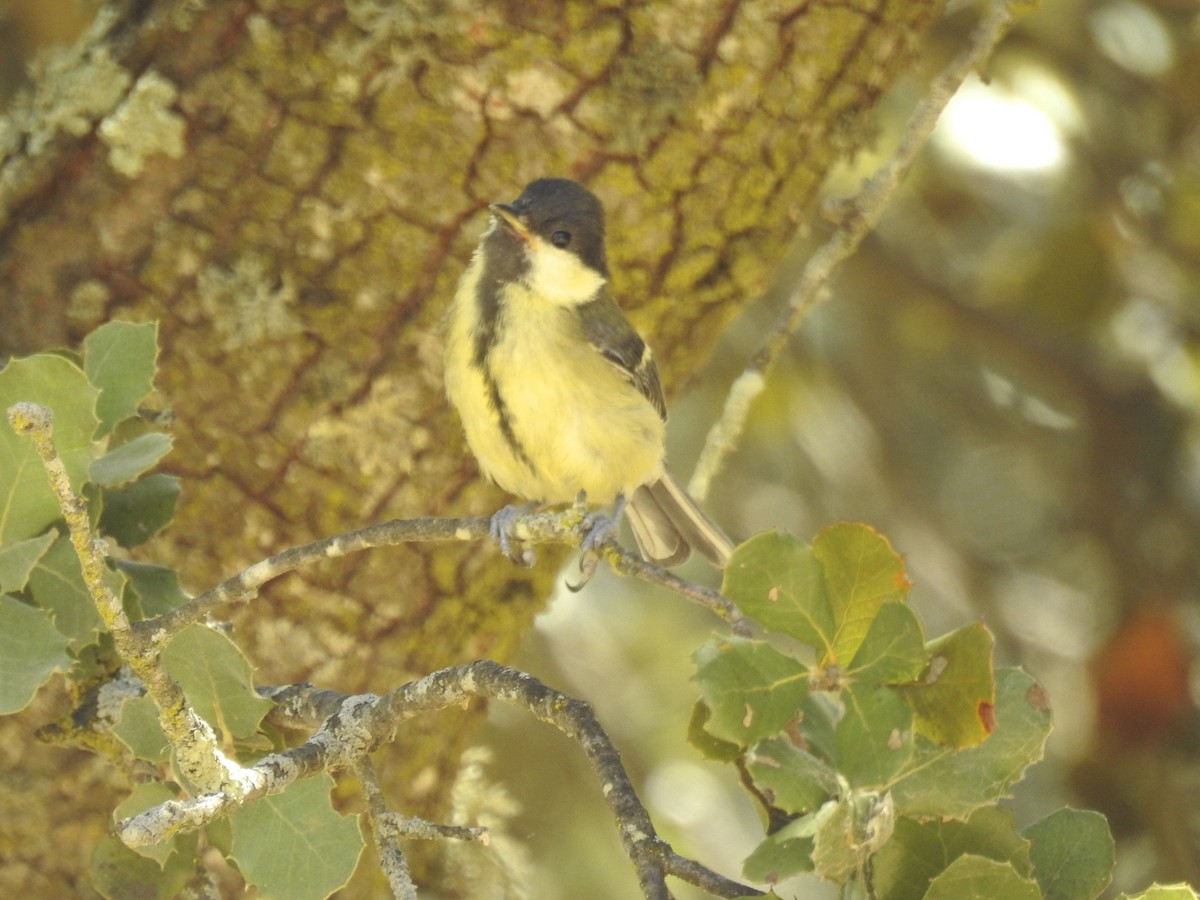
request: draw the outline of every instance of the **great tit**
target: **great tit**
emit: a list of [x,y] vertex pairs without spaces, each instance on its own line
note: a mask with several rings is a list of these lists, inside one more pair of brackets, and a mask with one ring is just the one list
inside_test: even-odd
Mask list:
[[722,568],[734,545],[678,484],[664,465],[666,409],[658,372],[650,350],[616,304],[608,288],[604,210],[596,196],[578,182],[561,178],[544,178],[531,182],[514,202],[490,205],[490,224],[459,283],[448,315],[445,366],[446,391],[462,420],[467,440],[483,472],[502,488],[526,500],[554,504],[573,502],[583,493],[590,504],[624,506],[643,558],[667,567],[682,563],[693,548]]

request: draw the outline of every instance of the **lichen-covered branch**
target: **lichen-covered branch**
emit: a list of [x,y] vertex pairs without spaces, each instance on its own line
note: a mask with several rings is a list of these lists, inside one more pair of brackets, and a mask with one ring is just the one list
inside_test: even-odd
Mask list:
[[[179,630],[228,604],[252,600],[267,582],[307,565],[357,552],[415,542],[486,540],[489,536],[489,517],[456,518],[421,517],[388,521],[289,549],[261,561],[222,582],[173,611],[134,624],[132,628],[147,640],[163,643]],[[743,627],[743,616],[733,603],[715,590],[686,580],[661,567],[646,562],[610,537],[599,542],[597,550],[617,573],[657,584],[709,608],[736,628]],[[582,515],[576,507],[557,512],[530,512],[513,520],[514,537],[523,542],[578,545],[585,531]]]
[[162,664],[158,647],[140,637],[131,626],[120,601],[110,589],[106,580],[106,555],[104,544],[93,534],[86,504],[72,489],[66,469],[53,443],[53,415],[49,409],[34,403],[17,403],[8,410],[9,421],[15,432],[31,438],[41,459],[69,530],[73,545],[80,562],[86,587],[106,627],[112,634],[117,651],[141,680],[157,708],[161,727],[170,741],[182,772],[190,783],[205,791],[220,791],[239,796],[254,788],[254,780],[249,773],[220,750],[213,729],[189,705],[178,683],[172,679]]
[[[357,766],[374,747],[388,740],[400,725],[417,716],[484,697],[528,710],[537,720],[553,725],[579,744],[600,782],[601,789],[616,822],[625,851],[636,869],[644,897],[665,900],[670,896],[665,883],[666,875],[676,876],[721,897],[757,896],[761,892],[718,875],[700,864],[679,856],[659,837],[620,760],[620,756],[587,703],[550,688],[532,676],[488,660],[484,660],[435,672],[385,695],[344,695],[303,685],[263,691],[280,703],[277,715],[291,725],[329,716],[317,734],[297,748],[263,758],[250,768],[257,773],[264,795],[279,792],[297,779],[315,771]],[[118,824],[117,833],[128,845],[139,846],[161,840],[178,831],[200,827],[228,811],[234,803],[221,797],[203,796],[191,800],[169,801]],[[368,799],[378,806],[372,818],[382,814],[382,798]]]
[[367,815],[371,833],[380,858],[380,866],[396,900],[416,900],[417,894],[404,854],[399,842],[401,835],[394,818],[388,813],[383,793],[369,755],[364,755],[355,766],[367,804]]

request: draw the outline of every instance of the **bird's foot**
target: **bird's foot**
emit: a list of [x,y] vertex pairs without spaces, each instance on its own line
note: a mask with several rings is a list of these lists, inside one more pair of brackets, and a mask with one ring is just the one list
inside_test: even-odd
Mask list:
[[513,527],[519,519],[534,509],[536,505],[521,505],[509,504],[497,511],[491,518],[489,524],[489,533],[498,545],[502,553],[513,562],[528,567],[534,564],[536,557],[532,547],[517,544],[518,538],[512,534]]
[[[579,529],[585,532],[580,544],[581,554],[579,565],[581,580],[576,584],[567,584],[568,589],[575,592],[583,588],[595,574],[600,560],[600,548],[613,534],[623,513],[626,501],[623,495],[618,495],[612,516],[599,511],[593,511],[584,516]],[[581,504],[584,499],[582,492],[576,503]]]

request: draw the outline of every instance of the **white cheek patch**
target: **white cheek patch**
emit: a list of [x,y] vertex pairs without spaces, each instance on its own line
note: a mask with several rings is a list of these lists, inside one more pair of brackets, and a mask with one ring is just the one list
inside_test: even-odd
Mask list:
[[524,278],[531,291],[556,304],[567,306],[579,304],[591,299],[605,282],[604,277],[586,265],[574,254],[558,248],[535,236],[530,242],[527,252],[530,266]]

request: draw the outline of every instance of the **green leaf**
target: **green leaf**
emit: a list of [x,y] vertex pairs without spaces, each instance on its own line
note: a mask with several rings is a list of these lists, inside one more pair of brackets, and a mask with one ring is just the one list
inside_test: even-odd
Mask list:
[[909,586],[902,559],[883,536],[865,525],[845,522],[820,531],[810,548],[788,535],[771,532],[758,535],[738,547],[726,569],[722,591],[746,614],[770,629],[805,642],[818,650],[822,669],[835,666],[845,667],[855,656],[883,605],[905,599]]
[[1183,882],[1170,885],[1153,885],[1145,891],[1135,895],[1122,893],[1117,900],[1197,900],[1197,895],[1191,887]]
[[25,588],[30,572],[58,535],[52,530],[40,536],[0,547],[0,593],[17,593]]
[[357,818],[340,816],[333,810],[329,796],[334,783],[329,775],[323,773],[294,783],[282,793],[265,797],[235,811],[230,815],[233,837],[231,857],[248,881],[257,887],[263,896],[285,897],[291,900],[321,900],[346,884],[357,865],[363,844]]
[[249,661],[228,637],[204,625],[193,624],[177,634],[163,651],[162,659],[169,673],[178,681],[191,705],[202,718],[229,739],[244,742],[257,736],[262,719],[273,706],[272,702],[258,695],[254,689]]
[[836,738],[836,721],[842,716],[843,708],[831,700],[827,692],[810,692],[801,707],[800,716],[803,737],[807,744],[807,750],[814,755],[831,763],[837,759]]
[[852,787],[879,786],[888,782],[908,764],[913,754],[912,714],[894,690],[886,686],[851,685],[841,691],[841,698],[845,711],[837,725],[835,735],[837,769]]
[[195,859],[180,853],[171,854],[165,868],[156,861],[140,855],[127,847],[117,837],[105,837],[100,841],[92,855],[89,871],[89,885],[109,900],[169,900],[181,894],[188,881],[195,875]]
[[0,545],[41,534],[47,526],[61,517],[58,503],[49,485],[46,472],[30,437],[17,435],[7,423],[7,409],[14,404],[23,401],[35,402],[52,410],[54,444],[77,493],[83,485],[92,456],[92,438],[98,423],[94,410],[99,392],[88,382],[82,370],[70,360],[53,354],[41,354],[30,358],[12,360],[0,372],[0,412],[5,418],[0,424]]
[[71,541],[66,536],[60,536],[37,563],[30,574],[28,583],[32,597],[38,606],[52,613],[55,627],[70,640],[71,648],[76,650],[95,641],[97,634],[103,627],[103,622],[83,580],[82,569]]
[[931,820],[919,822],[908,818],[898,818],[892,839],[876,854],[872,861],[873,885],[878,896],[894,900],[922,900],[932,880],[960,856],[971,854],[1011,865],[1019,875],[1028,876],[1031,871],[1029,843],[1017,834],[1011,812],[988,805],[976,811],[966,820]]
[[[113,819],[117,822],[145,811],[166,801],[178,798],[178,793],[162,782],[145,782],[134,785],[129,796],[116,807],[113,813]],[[198,835],[194,832],[189,834],[178,834],[163,842],[133,849],[135,853],[153,860],[165,868],[174,854],[181,854],[185,860],[194,858],[198,842]]]
[[1044,689],[1025,673],[1015,669],[1002,669],[997,672],[996,728],[988,739],[978,746],[957,750],[916,737],[913,759],[892,785],[897,814],[916,818],[967,817],[975,810],[1007,795],[1008,789],[1019,780],[1027,767],[1040,759],[1051,728],[1051,714]]
[[711,711],[703,700],[696,700],[689,720],[687,733],[688,741],[706,758],[720,762],[733,762],[742,756],[742,746],[715,737],[706,730],[706,726],[711,718]]
[[795,746],[791,741],[777,738],[761,741],[754,745],[746,757],[746,769],[756,786],[771,805],[789,813],[808,813],[817,810],[839,790],[838,774],[830,766],[810,753]]
[[46,612],[32,607],[8,596],[0,596],[0,714],[14,713],[26,707],[40,686],[45,683],[56,670],[66,670],[71,663],[66,651],[67,641],[54,626]]
[[118,422],[136,414],[138,403],[152,391],[157,355],[157,323],[136,324],[114,321],[101,326],[84,339],[84,369],[90,382],[101,390],[96,409],[101,421],[100,435],[109,434]]
[[814,842],[807,824],[799,821],[786,826],[759,844],[743,864],[743,875],[751,881],[769,884],[774,884],[791,877],[813,871],[812,853]]
[[170,748],[169,743],[159,723],[158,709],[149,696],[143,696],[126,699],[122,704],[119,718],[113,726],[113,732],[130,750],[134,757],[158,764],[169,761]]
[[137,546],[148,540],[168,524],[174,515],[180,493],[180,485],[177,478],[156,472],[133,483],[105,491],[103,511],[99,523],[102,532],[116,540],[119,545],[126,548]]
[[90,480],[103,486],[111,486],[132,480],[153,467],[163,457],[170,451],[172,442],[170,436],[159,432],[147,432],[117,447],[92,462],[89,472]]
[[846,671],[846,678],[856,682],[870,684],[898,684],[911,681],[919,676],[926,666],[929,658],[922,627],[914,612],[906,603],[889,601],[880,608]]
[[177,572],[167,567],[127,560],[122,560],[117,563],[119,570],[129,578],[132,588],[140,598],[142,612],[145,617],[152,617],[174,610],[190,599],[188,594],[182,590]]
[[1115,862],[1113,839],[1106,819],[1100,813],[1063,808],[1024,829],[1023,836],[1032,842],[1031,855],[1034,875],[1047,900],[1089,900],[1098,896],[1110,882]]
[[905,571],[903,560],[884,536],[868,526],[858,523],[840,523],[821,530],[813,542],[813,554],[822,565],[827,596],[831,606],[836,627],[831,645],[825,651],[822,667],[835,664],[844,666],[855,656],[880,608],[887,602],[904,600],[911,586]]
[[1009,864],[968,854],[959,857],[931,882],[924,900],[994,900],[1001,897],[1007,900],[1041,900],[1042,895],[1035,882],[1022,876]]
[[736,548],[725,570],[722,592],[736,603],[743,612],[769,629],[790,636],[822,650],[830,645],[835,625],[824,587],[824,573],[811,548],[790,535],[768,532],[753,537]]
[[989,630],[979,622],[959,629],[928,643],[929,662],[924,672],[915,684],[898,686],[902,696],[916,715],[915,727],[920,734],[938,743],[960,748],[977,745],[987,737],[993,726],[995,698],[993,667],[993,639]]
[[745,746],[761,738],[776,734],[794,717],[808,690],[807,672],[803,665],[764,642],[733,638],[724,639],[714,638],[693,654],[699,668],[694,676],[713,715],[706,728],[713,736]]

